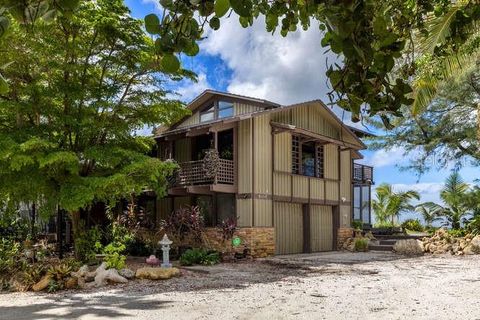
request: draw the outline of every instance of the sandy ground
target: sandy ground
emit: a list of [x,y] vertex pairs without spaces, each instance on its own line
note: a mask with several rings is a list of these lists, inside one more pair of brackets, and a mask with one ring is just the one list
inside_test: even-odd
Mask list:
[[183,271],[183,277],[160,282],[134,281],[122,286],[111,286],[99,291],[74,291],[55,294],[36,294],[28,293],[0,294],[0,319],[12,320],[31,319],[346,319],[480,319],[480,256],[459,257],[445,256],[427,256],[416,258],[404,258],[388,253],[328,253],[279,257],[265,261],[229,264]]

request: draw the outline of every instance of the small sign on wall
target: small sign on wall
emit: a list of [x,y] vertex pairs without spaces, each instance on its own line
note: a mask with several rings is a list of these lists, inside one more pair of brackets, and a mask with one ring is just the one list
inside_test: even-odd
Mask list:
[[232,245],[235,247],[239,247],[237,246],[241,245],[241,239],[238,237],[233,237],[232,240]]

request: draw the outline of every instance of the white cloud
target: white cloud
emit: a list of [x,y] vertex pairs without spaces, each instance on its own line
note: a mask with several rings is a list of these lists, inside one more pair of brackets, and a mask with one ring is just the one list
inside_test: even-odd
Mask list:
[[183,101],[188,103],[205,90],[211,88],[210,84],[208,82],[206,74],[202,72],[197,75],[197,83],[190,80],[186,80],[182,81],[180,85],[173,90],[180,96],[174,98],[179,98]]
[[368,164],[376,168],[384,167],[389,166],[401,164],[405,164],[408,160],[404,155],[405,151],[403,148],[395,147],[388,150],[386,149],[381,149],[376,151],[370,156],[361,161]]
[[161,11],[163,10],[162,6],[160,4],[159,0],[142,0],[142,4],[146,5],[153,4],[155,9],[160,12]]
[[325,49],[320,46],[321,36],[318,28],[314,22],[308,31],[300,30],[284,38],[279,34],[279,30],[273,35],[265,30],[265,24],[263,18],[257,19],[251,27],[245,29],[241,27],[236,16],[226,19],[222,19],[222,27],[217,31],[207,33],[208,38],[201,43],[201,51],[211,55],[218,55],[226,63],[233,73],[227,88],[229,92],[267,99],[280,103],[286,104],[321,98],[325,99],[328,89],[326,83],[326,58],[331,64],[335,59],[333,54],[325,54]]
[[417,191],[421,197],[420,201],[415,201],[420,203],[432,201],[433,202],[441,203],[440,196],[439,196],[441,191],[445,184],[441,182],[423,182],[425,183],[407,184],[392,184],[392,187],[395,192],[401,192],[410,190]]

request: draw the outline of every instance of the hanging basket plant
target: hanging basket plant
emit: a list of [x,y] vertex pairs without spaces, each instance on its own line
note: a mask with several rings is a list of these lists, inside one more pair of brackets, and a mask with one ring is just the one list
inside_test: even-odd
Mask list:
[[205,152],[205,156],[203,160],[203,164],[202,165],[204,173],[207,178],[213,178],[217,175],[220,164],[220,159],[218,151],[215,149],[210,149]]

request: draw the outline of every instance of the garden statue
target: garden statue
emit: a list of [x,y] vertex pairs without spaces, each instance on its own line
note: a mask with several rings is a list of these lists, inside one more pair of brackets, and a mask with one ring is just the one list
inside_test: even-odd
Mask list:
[[146,259],[146,263],[150,265],[158,265],[160,262],[158,258],[157,259],[155,255],[151,255],[147,258]]
[[160,242],[159,240],[159,245],[161,245],[161,248],[163,252],[163,262],[161,265],[162,268],[170,268],[173,266],[172,265],[169,261],[169,257],[170,245],[173,243],[168,237],[166,233]]

